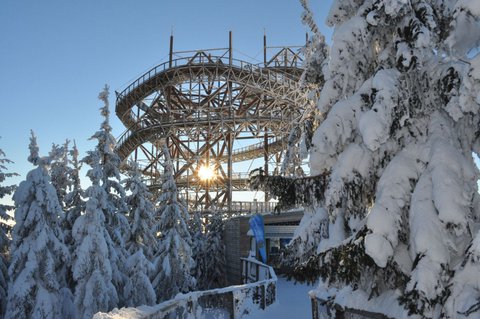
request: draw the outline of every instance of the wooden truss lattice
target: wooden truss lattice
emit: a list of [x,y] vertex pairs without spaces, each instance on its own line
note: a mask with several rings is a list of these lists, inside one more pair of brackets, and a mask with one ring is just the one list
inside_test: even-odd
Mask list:
[[[190,205],[198,209],[232,205],[232,191],[247,189],[246,176],[233,171],[233,163],[263,157],[267,171],[269,161],[273,159],[279,161],[293,123],[300,118],[311,102],[307,97],[307,89],[299,84],[301,57],[290,48],[283,48],[261,66],[232,58],[231,48],[222,55],[213,56],[208,50],[194,52],[188,56],[170,60],[153,68],[137,79],[124,90],[117,94],[116,113],[128,130],[119,138],[116,151],[125,162],[129,158],[140,163],[144,175],[148,180],[152,189],[157,189],[163,170],[159,140],[166,139],[172,158],[175,162],[175,176],[178,187],[184,190]],[[203,165],[212,166],[215,171],[215,181],[201,181],[197,170]],[[235,142],[246,139],[254,142],[241,149]]]

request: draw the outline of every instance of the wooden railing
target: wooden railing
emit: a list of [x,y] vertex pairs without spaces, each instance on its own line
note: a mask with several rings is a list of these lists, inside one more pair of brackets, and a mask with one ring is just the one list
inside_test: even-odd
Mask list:
[[[241,258],[244,271],[241,275],[245,280],[243,285],[233,286],[222,288],[203,291],[196,291],[185,294],[179,294],[175,298],[152,307],[143,306],[139,308],[135,309],[136,314],[135,318],[148,319],[180,319],[195,318],[199,319],[206,318],[228,318],[233,319],[248,318],[248,314],[253,310],[252,307],[259,309],[264,309],[274,303],[276,299],[276,288],[277,278],[273,268],[254,259],[248,258]],[[109,313],[116,318],[127,318],[129,313],[128,309],[123,309],[126,311],[119,310]],[[123,312],[126,317],[121,317]],[[97,316],[101,317],[101,313]]]
[[373,312],[341,306],[329,300],[325,300],[317,297],[314,293],[310,292],[311,303],[312,309],[312,319],[330,318],[335,319],[348,319],[352,318],[359,319],[393,319],[383,314],[374,312]]

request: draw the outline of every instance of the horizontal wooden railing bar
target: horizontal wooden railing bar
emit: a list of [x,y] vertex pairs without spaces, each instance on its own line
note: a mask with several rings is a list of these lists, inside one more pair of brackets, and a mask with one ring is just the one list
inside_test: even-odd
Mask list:
[[312,319],[318,319],[325,318],[325,314],[328,318],[337,319],[353,318],[364,319],[395,319],[385,315],[381,313],[374,312],[342,306],[323,299],[319,298],[314,294],[310,293],[311,304],[312,310]]
[[[276,288],[277,278],[273,268],[254,259],[250,258],[241,258],[243,267],[245,272],[242,276],[245,280],[244,284],[222,288],[203,291],[196,291],[185,294],[178,294],[175,298],[151,307],[143,306],[136,311],[138,319],[185,319],[193,317],[200,318],[212,313],[221,314],[223,318],[237,319],[244,318],[248,318],[249,305],[253,305],[259,309],[264,309],[272,304],[276,301]],[[122,316],[122,311],[114,311],[109,314],[115,315],[115,318],[128,318],[128,315]],[[253,269],[254,275],[250,275],[249,270]]]

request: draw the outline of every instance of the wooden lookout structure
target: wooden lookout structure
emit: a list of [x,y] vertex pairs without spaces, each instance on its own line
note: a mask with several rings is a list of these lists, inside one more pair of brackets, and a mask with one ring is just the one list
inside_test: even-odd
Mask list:
[[232,192],[246,190],[248,173],[235,168],[236,163],[256,159],[262,160],[265,172],[272,171],[281,162],[290,130],[311,102],[308,98],[307,89],[300,84],[302,56],[298,47],[268,47],[264,36],[264,58],[262,63],[253,63],[233,58],[232,35],[230,31],[228,48],[173,52],[173,36],[170,37],[170,53],[167,61],[149,70],[116,95],[116,113],[127,129],[118,140],[117,152],[125,164],[130,160],[137,162],[152,190],[159,187],[163,171],[160,141],[166,141],[173,161],[175,178],[182,195],[192,209],[201,210],[212,208],[234,211],[236,206],[232,199]]

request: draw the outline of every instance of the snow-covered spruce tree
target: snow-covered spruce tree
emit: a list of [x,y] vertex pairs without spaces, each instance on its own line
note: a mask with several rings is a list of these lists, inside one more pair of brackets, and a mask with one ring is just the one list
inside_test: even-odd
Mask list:
[[156,296],[152,285],[149,276],[153,268],[152,261],[158,243],[154,231],[154,219],[155,207],[151,201],[152,195],[143,181],[142,176],[135,163],[131,163],[132,170],[129,172],[129,176],[124,182],[126,192],[131,194],[126,197],[126,201],[129,211],[128,217],[131,230],[129,239],[126,244],[129,255],[126,262],[126,275],[128,276],[124,291],[124,295],[125,305],[132,307],[143,305],[153,305],[156,301]]
[[79,154],[75,141],[73,147],[69,153],[71,158],[69,162],[71,166],[69,170],[69,187],[64,198],[64,203],[65,217],[62,223],[62,228],[64,229],[65,237],[65,241],[68,246],[72,246],[72,237],[71,233],[76,220],[81,214],[85,210],[84,191],[81,186],[80,175],[81,163],[78,158]]
[[9,269],[9,282],[7,308],[5,318],[61,318],[73,315],[71,307],[67,309],[71,303],[63,297],[71,294],[63,292],[66,286],[65,275],[65,265],[69,259],[69,252],[63,241],[62,233],[59,223],[63,214],[55,189],[52,185],[49,174],[48,165],[60,154],[52,154],[48,157],[39,157],[36,139],[32,132],[30,147],[30,155],[28,160],[37,167],[28,173],[25,181],[21,182],[13,196],[16,208],[14,214],[15,224],[12,232],[11,255],[11,263]]
[[200,277],[196,279],[199,289],[204,290],[225,287],[226,283],[226,271],[225,248],[223,241],[223,237],[224,223],[220,212],[215,212],[209,216],[209,220],[206,229],[207,227],[206,239],[204,247],[204,253],[203,270]]
[[65,211],[65,203],[64,203],[68,190],[71,186],[72,180],[70,176],[73,169],[69,165],[69,160],[68,156],[69,150],[69,140],[66,140],[63,146],[61,146],[54,144],[52,146],[52,152],[58,152],[61,154],[59,158],[51,163],[50,168],[50,172],[52,184],[55,187],[59,201]]
[[206,235],[203,228],[201,217],[201,212],[198,211],[193,213],[188,221],[188,228],[192,241],[191,250],[192,248],[192,257],[195,263],[195,266],[192,272],[193,277],[196,279],[197,283],[196,290],[204,290],[202,286],[200,278],[205,274],[205,262],[206,258],[205,257]]
[[[84,191],[81,187],[79,174],[81,166],[78,157],[79,153],[75,141],[73,147],[69,152],[71,159],[69,159],[70,165],[68,171],[69,183],[69,187],[64,198],[64,209],[65,213],[61,225],[64,235],[65,242],[72,256],[75,248],[75,244],[72,233],[73,231],[73,226],[78,217],[85,211]],[[66,277],[68,286],[73,293],[76,285],[73,276],[73,259],[72,257],[67,267],[67,273]]]
[[[119,156],[114,151],[117,142],[111,133],[112,129],[109,123],[109,118],[110,114],[108,97],[109,95],[109,89],[107,85],[99,94],[98,98],[103,102],[104,106],[100,108],[101,114],[104,118],[100,128],[91,138],[98,141],[95,151],[99,153],[102,173],[100,186],[104,189],[107,195],[106,207],[104,209],[105,219],[105,224],[111,238],[115,244],[116,254],[118,258],[118,262],[112,264],[112,268],[113,282],[117,290],[119,298],[119,306],[123,306],[123,290],[126,278],[124,268],[125,262],[128,255],[125,244],[126,239],[129,237],[129,225],[126,217],[127,211],[127,207],[125,201],[125,192],[121,182],[120,172],[119,168],[121,163]],[[82,161],[89,162],[89,156]]]
[[[323,197],[305,220],[313,223],[304,222],[297,236],[308,233],[310,238],[318,238],[317,255],[298,268],[297,275],[308,280],[319,274],[326,285],[340,289],[348,286],[367,293],[371,298],[394,290],[405,310],[403,317],[446,318],[464,318],[469,313],[479,316],[479,285],[470,274],[478,265],[477,241],[472,241],[479,228],[479,202],[476,184],[479,176],[472,154],[480,152],[479,121],[480,57],[470,50],[479,46],[480,22],[480,3],[474,0],[429,0],[402,1],[372,0],[368,1],[338,0],[333,3],[327,23],[335,28],[328,67],[324,69],[325,82],[317,107],[326,117],[314,134],[310,160],[311,174],[328,174]],[[464,294],[464,286],[474,294]]]
[[194,289],[196,282],[192,276],[191,272],[195,265],[192,255],[191,245],[192,243],[186,222],[188,219],[188,213],[186,207],[178,200],[178,193],[173,174],[173,168],[172,163],[167,145],[163,142],[162,149],[165,160],[164,165],[162,192],[158,200],[158,209],[156,213],[158,220],[158,224],[157,229],[160,235],[158,252],[155,258],[155,273],[153,285],[157,295],[158,302],[170,299],[180,292],[185,293]]
[[124,201],[125,193],[120,181],[119,167],[120,159],[114,152],[115,141],[111,133],[111,128],[109,124],[108,95],[108,86],[99,95],[99,99],[103,101],[104,105],[100,110],[105,119],[100,130],[93,135],[92,139],[96,139],[98,143],[94,150],[87,152],[87,156],[82,161],[91,167],[87,174],[93,184],[84,192],[87,199],[85,213],[77,218],[73,226],[72,235],[74,243],[73,277],[76,282],[75,297],[75,303],[82,318],[91,318],[93,314],[99,311],[108,311],[117,306],[121,306],[123,302],[118,297],[122,295],[125,282],[124,267],[127,253],[125,247],[125,239],[129,233],[128,222],[125,215],[126,205]]
[[87,162],[91,167],[87,174],[93,184],[85,192],[87,198],[85,213],[78,217],[73,226],[72,235],[74,243],[73,263],[72,267],[73,277],[76,283],[75,294],[75,304],[80,318],[90,319],[98,311],[107,312],[118,305],[118,297],[116,289],[113,283],[113,272],[118,269],[120,260],[116,247],[106,228],[106,212],[108,205],[108,196],[101,184],[103,172],[101,165],[100,153],[96,150],[89,153]]
[[[9,223],[12,219],[12,218],[7,212],[14,209],[14,207],[9,205],[0,204],[0,317],[3,317],[6,308],[8,284],[8,263],[10,254],[9,249],[10,242],[9,237],[11,230]],[[19,174],[7,172],[7,167],[5,166],[13,162],[5,157],[5,153],[0,149],[0,199],[10,195],[13,193],[16,187],[16,185],[2,186],[6,179],[16,176]]]

